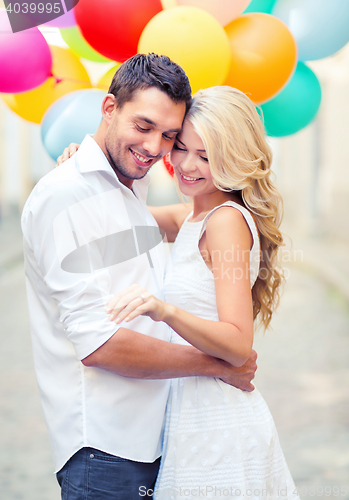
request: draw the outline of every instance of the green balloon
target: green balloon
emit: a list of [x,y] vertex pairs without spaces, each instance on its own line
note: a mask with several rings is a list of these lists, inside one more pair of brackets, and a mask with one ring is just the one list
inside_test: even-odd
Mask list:
[[266,131],[269,136],[280,137],[293,134],[310,124],[315,117],[319,109],[321,101],[321,87],[318,79],[312,70],[300,61],[297,66],[294,74],[290,81],[283,90],[272,99],[266,103],[261,105],[264,118],[264,123]]
[[79,56],[92,61],[99,62],[110,62],[110,59],[106,58],[100,54],[94,49],[88,43],[83,37],[78,27],[75,26],[70,28],[64,29],[60,29],[61,34],[63,39],[72,51]]
[[252,0],[252,1],[246,9],[245,8],[244,14],[248,13],[259,12],[270,14],[271,14],[273,8],[277,0]]

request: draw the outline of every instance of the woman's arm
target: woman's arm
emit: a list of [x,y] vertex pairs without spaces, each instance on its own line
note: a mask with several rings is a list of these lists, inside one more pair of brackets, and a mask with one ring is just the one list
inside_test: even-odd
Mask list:
[[192,209],[192,205],[190,204],[185,205],[181,203],[177,204],[157,207],[153,206],[148,206],[149,210],[155,219],[160,228],[164,230],[166,234],[168,242],[174,242],[179,230],[185,219]]
[[252,298],[250,284],[250,249],[252,245],[252,236],[243,215],[237,210],[230,207],[222,207],[209,218],[206,229],[206,245],[209,260],[211,261],[215,284],[217,307],[219,322],[203,320],[177,308],[172,310],[166,322],[180,335],[193,345],[204,352],[223,359],[236,366],[241,366],[249,356],[252,348],[253,340],[253,315]]
[[149,294],[146,290],[134,285],[122,294],[117,295],[109,304],[110,319],[119,323],[123,320],[128,321],[140,314],[146,314],[156,321],[164,321],[180,335],[190,343],[205,353],[224,360],[235,366],[242,366],[250,355],[253,341],[253,315],[249,268],[250,264],[250,250],[252,242],[252,237],[249,228],[240,212],[230,207],[225,207],[216,211],[208,221],[206,231],[206,241],[215,281],[217,305],[219,322],[201,319],[179,308],[159,300]]

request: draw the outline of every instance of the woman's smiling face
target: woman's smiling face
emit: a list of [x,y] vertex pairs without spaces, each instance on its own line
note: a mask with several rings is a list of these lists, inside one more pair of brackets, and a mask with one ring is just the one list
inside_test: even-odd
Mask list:
[[181,192],[186,195],[191,197],[204,194],[209,194],[217,190],[213,183],[208,160],[204,144],[189,120],[185,120],[183,126],[182,130],[177,137],[171,153],[171,159]]

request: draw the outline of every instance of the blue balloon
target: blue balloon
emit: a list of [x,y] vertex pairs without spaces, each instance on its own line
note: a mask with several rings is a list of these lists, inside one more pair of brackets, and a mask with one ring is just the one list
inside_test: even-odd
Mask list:
[[42,141],[46,150],[51,157],[55,160],[60,156],[64,148],[73,142],[80,144],[86,135],[95,133],[102,119],[101,110],[102,102],[106,94],[104,91],[97,89],[86,89],[69,93],[56,101],[49,107],[43,118],[41,130]]
[[349,40],[349,0],[278,0],[272,12],[272,14],[285,22],[293,35],[297,43],[299,52],[299,60],[304,61],[321,59],[330,56],[342,48]]
[[243,14],[256,12],[265,13],[271,14],[273,8],[277,0],[252,0],[252,1],[248,6],[243,13]]

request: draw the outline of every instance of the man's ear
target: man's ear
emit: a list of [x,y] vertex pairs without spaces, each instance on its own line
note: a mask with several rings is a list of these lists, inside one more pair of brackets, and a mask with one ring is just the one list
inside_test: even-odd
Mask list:
[[101,110],[103,118],[103,120],[107,122],[107,124],[109,124],[112,118],[112,114],[113,112],[116,108],[117,107],[114,95],[112,94],[107,94],[104,98],[102,102]]

